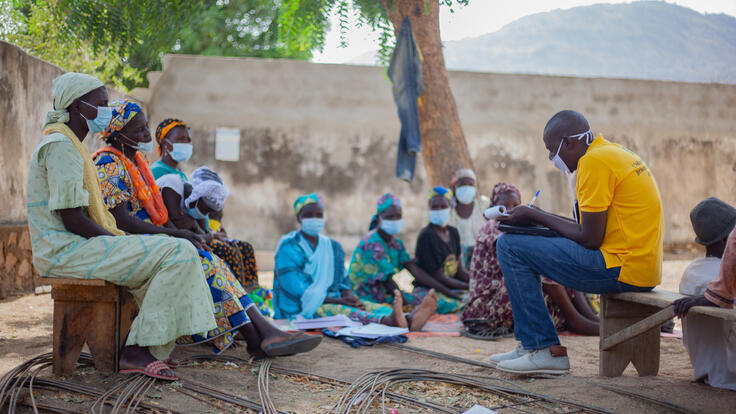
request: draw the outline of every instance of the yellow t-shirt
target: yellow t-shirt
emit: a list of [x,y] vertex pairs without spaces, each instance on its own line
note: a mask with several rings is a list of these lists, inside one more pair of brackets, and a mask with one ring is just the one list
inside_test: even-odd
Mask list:
[[585,155],[578,161],[576,189],[580,211],[585,212],[608,212],[605,234],[600,249],[604,257],[607,268],[621,266],[619,281],[641,287],[657,286],[661,281],[661,274],[663,251],[663,212],[660,194],[652,173],[640,157],[622,146],[609,142],[600,135],[592,142]]

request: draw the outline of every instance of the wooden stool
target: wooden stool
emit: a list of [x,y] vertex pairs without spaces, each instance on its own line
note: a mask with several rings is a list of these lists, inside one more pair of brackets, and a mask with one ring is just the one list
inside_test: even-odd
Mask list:
[[53,340],[53,371],[55,375],[69,375],[73,373],[84,344],[88,344],[97,370],[108,373],[118,372],[119,353],[122,348],[137,310],[137,306],[132,296],[125,288],[99,279],[44,278],[52,287],[52,297],[54,301]]
[[[658,289],[648,292],[631,292],[602,295],[600,334],[600,348],[599,375],[610,377],[620,376],[631,361],[640,376],[654,376],[658,374],[660,358],[660,333],[661,325],[674,316],[673,302],[685,296],[676,293]],[[728,309],[698,306],[690,309],[687,318],[691,314],[703,315],[707,317],[733,321],[736,321],[736,311]]]

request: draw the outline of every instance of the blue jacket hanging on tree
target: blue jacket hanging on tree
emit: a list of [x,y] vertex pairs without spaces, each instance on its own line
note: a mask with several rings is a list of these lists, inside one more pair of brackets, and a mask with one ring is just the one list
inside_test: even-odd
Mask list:
[[407,181],[412,181],[414,174],[416,154],[421,151],[421,137],[418,110],[418,98],[423,92],[421,55],[414,38],[411,22],[407,16],[402,23],[388,70],[388,75],[391,80],[394,99],[401,125],[396,168],[396,174],[398,178]]

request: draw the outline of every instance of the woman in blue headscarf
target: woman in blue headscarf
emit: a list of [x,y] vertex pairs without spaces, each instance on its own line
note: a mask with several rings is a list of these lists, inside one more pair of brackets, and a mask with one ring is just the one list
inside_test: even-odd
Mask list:
[[[324,203],[321,197],[315,193],[299,196],[294,204],[294,213],[301,228],[284,235],[278,245],[275,255],[274,288],[274,303],[277,318],[288,318],[298,316],[306,318],[330,316],[340,314],[348,316],[350,319],[364,323],[380,323],[391,326],[408,327],[407,318],[412,321],[413,315],[404,315],[402,297],[399,291],[394,292],[393,306],[360,300],[353,292],[352,285],[345,271],[344,260],[345,253],[340,243],[322,234],[324,227]],[[416,331],[424,325],[415,323],[411,325]]]
[[417,321],[430,316],[437,310],[438,296],[435,290],[450,295],[458,295],[438,282],[417,265],[416,259],[412,259],[406,250],[403,243],[396,235],[401,231],[403,226],[401,202],[396,196],[388,193],[378,199],[376,213],[373,217],[369,233],[362,238],[352,255],[349,271],[351,281],[360,300],[382,303],[393,303],[392,292],[400,288],[393,279],[394,275],[406,268],[414,277],[415,282],[430,288],[412,293],[402,292],[404,305],[417,310]]

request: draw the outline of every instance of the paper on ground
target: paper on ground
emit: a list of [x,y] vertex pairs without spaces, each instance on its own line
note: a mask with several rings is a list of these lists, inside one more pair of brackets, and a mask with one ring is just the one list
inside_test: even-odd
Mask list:
[[305,330],[308,329],[318,329],[332,327],[357,326],[363,326],[360,322],[351,321],[346,315],[336,315],[327,317],[308,319],[298,316],[296,318],[294,324],[297,329]]
[[393,327],[381,324],[371,323],[367,325],[356,327],[348,327],[341,329],[338,333],[338,335],[342,335],[355,336],[364,338],[373,339],[383,336],[392,336],[405,334],[409,332],[408,328]]
[[496,414],[496,411],[487,408],[476,404],[468,410],[463,413],[464,414]]

